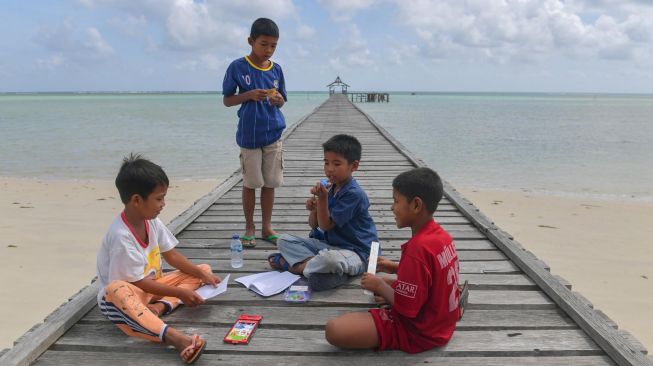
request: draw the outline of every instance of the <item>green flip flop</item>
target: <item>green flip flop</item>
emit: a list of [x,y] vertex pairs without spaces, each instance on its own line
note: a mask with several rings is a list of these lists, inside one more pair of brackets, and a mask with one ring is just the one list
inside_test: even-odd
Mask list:
[[279,234],[270,234],[262,239],[276,245],[278,240],[280,236]]
[[248,248],[253,248],[256,246],[256,242],[255,239],[256,239],[255,235],[251,235],[253,236],[243,236],[240,238],[242,243],[243,247]]

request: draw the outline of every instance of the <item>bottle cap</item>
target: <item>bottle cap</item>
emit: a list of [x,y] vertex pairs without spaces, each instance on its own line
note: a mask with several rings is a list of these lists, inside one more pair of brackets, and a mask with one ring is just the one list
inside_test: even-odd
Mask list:
[[232,235],[232,239],[239,239],[239,235],[235,233]]

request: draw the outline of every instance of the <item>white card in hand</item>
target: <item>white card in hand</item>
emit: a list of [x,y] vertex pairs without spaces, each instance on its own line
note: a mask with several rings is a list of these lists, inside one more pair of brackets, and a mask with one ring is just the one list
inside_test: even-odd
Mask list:
[[[223,293],[227,290],[228,280],[229,282],[230,273],[224,277],[217,287],[209,284],[202,286],[195,291],[205,300],[209,299]],[[184,302],[180,300],[180,304]]]
[[[378,259],[379,243],[377,242],[372,242],[371,245],[370,253],[367,272],[371,274],[375,274],[376,272],[377,261]],[[364,290],[365,295],[373,295],[372,291]]]

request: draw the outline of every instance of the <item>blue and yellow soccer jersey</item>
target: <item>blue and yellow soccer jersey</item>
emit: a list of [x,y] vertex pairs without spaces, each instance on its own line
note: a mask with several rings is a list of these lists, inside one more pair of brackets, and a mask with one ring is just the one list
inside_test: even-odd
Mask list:
[[[237,142],[240,147],[253,149],[269,145],[280,138],[285,127],[285,118],[278,107],[270,104],[268,100],[254,101],[250,100],[242,103],[238,111],[239,120],[236,137]],[[243,57],[232,62],[227,69],[223,83],[223,96],[229,96],[239,94],[255,89],[268,89],[276,88],[283,98],[287,100],[284,77],[281,67],[277,64],[271,61],[269,68],[263,69],[253,64],[248,57]]]

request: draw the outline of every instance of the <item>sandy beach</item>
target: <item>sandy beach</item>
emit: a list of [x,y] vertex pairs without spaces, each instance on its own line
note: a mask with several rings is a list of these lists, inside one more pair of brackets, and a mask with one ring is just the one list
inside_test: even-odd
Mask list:
[[472,202],[501,228],[509,233],[525,247],[550,266],[553,274],[560,275],[572,284],[572,290],[579,292],[617,323],[619,327],[632,333],[650,352],[653,348],[653,251],[650,240],[653,236],[653,202],[620,201],[540,195],[527,192],[481,191],[468,188],[459,190],[461,194]]
[[[10,348],[15,340],[34,325],[41,322],[45,317],[84,286],[88,285],[95,274],[96,254],[107,227],[123,207],[112,181],[54,181],[12,178],[0,178],[0,275],[0,297],[4,299],[0,305],[0,313],[4,314],[0,331],[0,349]],[[212,190],[220,180],[176,181],[172,178],[161,219],[166,223],[190,206],[193,202]]]
[[[649,244],[653,229],[649,224],[653,218],[653,203],[629,202],[536,195],[526,192],[498,192],[461,189],[461,193],[541,259],[550,265],[552,272],[565,278],[580,292],[619,324],[620,328],[628,330],[648,348],[653,349],[653,261],[653,248]],[[95,276],[95,256],[106,228],[122,207],[112,182],[106,181],[49,181],[30,179],[0,178],[0,213],[3,219],[0,225],[0,295],[4,300],[0,305],[0,311],[5,314],[0,332],[0,349],[10,347],[12,342],[84,286]],[[165,223],[169,221],[218,184],[217,180],[205,181],[173,181],[168,192],[167,205],[161,217]]]

